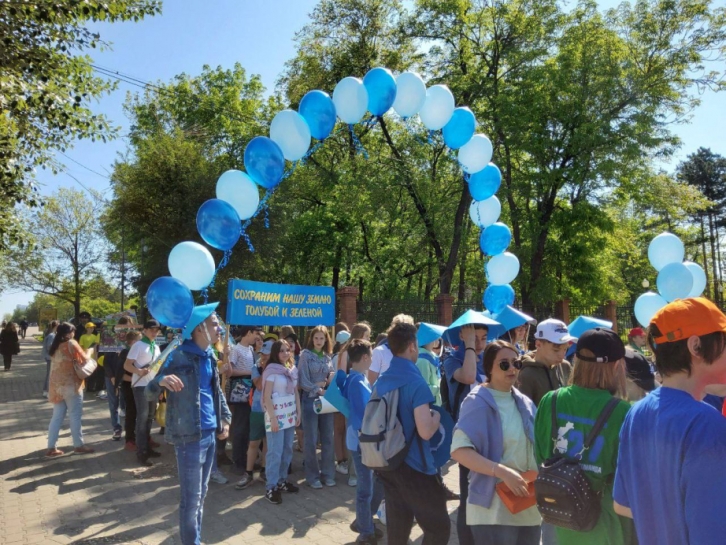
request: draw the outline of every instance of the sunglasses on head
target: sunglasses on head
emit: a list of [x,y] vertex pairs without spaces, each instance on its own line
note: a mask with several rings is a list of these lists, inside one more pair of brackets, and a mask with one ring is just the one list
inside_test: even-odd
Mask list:
[[503,371],[509,371],[511,365],[515,370],[521,370],[523,365],[521,360],[517,359],[512,360],[504,359],[499,362],[499,368]]

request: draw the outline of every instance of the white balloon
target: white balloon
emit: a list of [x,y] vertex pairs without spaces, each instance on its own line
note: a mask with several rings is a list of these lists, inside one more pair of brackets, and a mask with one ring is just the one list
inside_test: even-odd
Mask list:
[[216,197],[230,204],[238,214],[241,220],[246,220],[253,216],[259,205],[260,200],[258,187],[250,177],[244,172],[237,170],[228,170],[219,177],[216,187]]
[[307,152],[310,146],[311,140],[311,132],[306,120],[297,112],[293,110],[287,109],[279,112],[273,119],[270,126],[270,138],[279,145],[285,158],[290,161],[296,161],[302,158]]
[[413,72],[404,72],[396,78],[397,91],[396,98],[393,104],[393,108],[401,117],[406,118],[413,116],[420,111],[426,99],[426,87],[422,78],[417,74]]
[[483,201],[472,201],[469,212],[472,222],[479,227],[485,228],[497,222],[501,213],[501,203],[495,195]]
[[491,258],[486,265],[486,273],[488,281],[492,285],[506,285],[513,281],[518,275],[520,268],[520,263],[517,257],[513,254],[509,252],[504,252]]
[[353,77],[346,77],[337,84],[333,93],[333,102],[335,106],[338,117],[346,124],[354,124],[361,120],[367,109],[368,103],[368,93],[361,79]]
[[190,241],[178,243],[171,251],[168,258],[168,265],[171,276],[182,282],[191,290],[201,290],[207,287],[211,282],[214,276],[215,270],[215,265],[213,257],[206,247],[198,243]]
[[446,85],[435,85],[427,89],[426,95],[426,99],[420,110],[419,115],[423,124],[430,130],[437,130],[441,129],[447,124],[451,117],[455,108],[455,101],[453,95]]
[[466,173],[473,174],[484,169],[491,160],[493,151],[492,145],[489,139],[483,134],[475,134],[466,144],[459,149],[458,156],[458,160]]

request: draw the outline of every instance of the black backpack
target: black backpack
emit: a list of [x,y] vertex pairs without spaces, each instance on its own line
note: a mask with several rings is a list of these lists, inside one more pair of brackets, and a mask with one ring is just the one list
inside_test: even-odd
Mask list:
[[[541,464],[538,475],[534,484],[537,506],[544,522],[571,530],[583,532],[592,530],[597,523],[601,509],[601,494],[593,490],[589,480],[580,464],[583,453],[590,448],[619,402],[617,398],[612,398],[603,409],[590,432],[585,439],[582,451],[573,457],[558,453]],[[552,398],[552,427],[551,434],[554,448],[557,438],[556,400],[558,391],[554,391]]]

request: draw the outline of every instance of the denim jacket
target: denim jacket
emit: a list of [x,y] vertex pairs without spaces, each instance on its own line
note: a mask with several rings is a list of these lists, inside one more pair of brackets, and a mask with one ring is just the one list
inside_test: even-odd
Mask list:
[[167,361],[146,388],[147,398],[157,399],[162,389],[159,383],[165,375],[174,375],[184,382],[184,388],[178,392],[166,391],[167,402],[165,439],[175,445],[179,445],[201,440],[201,432],[199,368],[201,358],[211,358],[214,406],[217,423],[217,433],[222,433],[222,422],[231,423],[231,414],[224,396],[221,391],[217,366],[211,347],[205,353],[192,341],[186,341],[170,354]]

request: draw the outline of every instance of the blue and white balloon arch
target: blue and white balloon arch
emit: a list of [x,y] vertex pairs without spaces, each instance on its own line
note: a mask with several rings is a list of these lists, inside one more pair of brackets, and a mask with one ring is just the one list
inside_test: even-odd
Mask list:
[[[154,279],[147,292],[147,305],[151,314],[163,324],[175,328],[182,328],[190,317],[194,304],[191,290],[200,291],[206,301],[208,287],[213,287],[217,273],[228,263],[233,248],[240,238],[244,238],[250,250],[255,251],[246,230],[254,218],[264,211],[267,227],[267,202],[279,184],[293,172],[294,168],[317,150],[334,129],[338,118],[348,128],[358,149],[363,149],[352,130],[357,122],[373,123],[392,109],[405,121],[416,115],[431,134],[440,131],[445,144],[456,153],[473,199],[470,209],[470,219],[481,229],[480,248],[490,258],[485,267],[488,284],[482,302],[493,315],[514,302],[515,293],[511,283],[519,273],[520,264],[516,256],[506,251],[511,241],[511,230],[499,220],[502,205],[495,195],[501,185],[501,172],[491,161],[493,150],[490,140],[483,134],[476,133],[477,121],[469,107],[456,107],[454,97],[447,86],[438,84],[427,88],[422,78],[414,72],[404,72],[395,77],[387,68],[373,68],[362,78],[346,77],[336,85],[332,97],[321,90],[310,91],[302,98],[297,112],[290,109],[280,111],[271,121],[269,137],[257,136],[250,141],[244,151],[245,171],[231,170],[221,174],[216,187],[216,197],[202,204],[196,218],[198,232],[206,244],[225,253],[216,268],[211,252],[204,245],[191,241],[180,242],[171,250],[168,260],[170,275]],[[363,122],[367,110],[372,118]],[[259,187],[266,191],[260,200]],[[286,172],[285,161],[293,165]],[[319,142],[311,147],[313,138]]]

